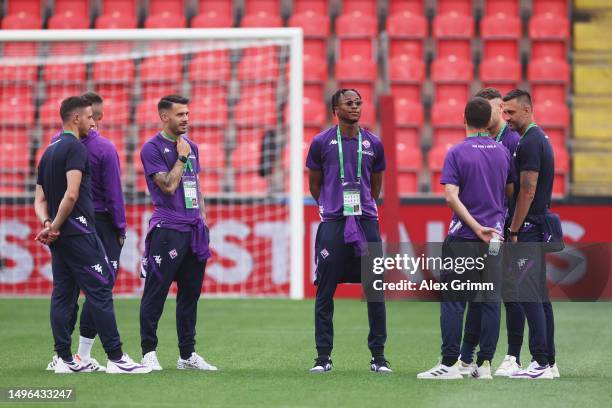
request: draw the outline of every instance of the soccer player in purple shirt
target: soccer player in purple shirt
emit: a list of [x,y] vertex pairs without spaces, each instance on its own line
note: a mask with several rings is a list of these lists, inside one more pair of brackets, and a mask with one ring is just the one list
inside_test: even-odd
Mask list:
[[64,126],[61,135],[47,147],[39,163],[35,199],[35,211],[43,226],[43,230],[36,235],[36,240],[49,246],[52,258],[53,290],[51,301],[51,325],[58,357],[54,369],[55,373],[79,373],[96,371],[100,368],[89,361],[75,360],[71,353],[71,335],[75,324],[77,300],[81,289],[85,294],[91,317],[108,357],[106,372],[135,374],[151,372],[150,368],[134,363],[127,354],[123,354],[113,306],[112,291],[115,274],[100,239],[96,233],[94,209],[91,190],[91,171],[87,150],[79,140],[85,137],[95,125],[90,101],[75,96],[63,100],[59,111]]
[[[321,221],[317,232],[315,245],[316,263],[315,340],[318,356],[310,371],[314,373],[326,372],[332,369],[331,353],[333,346],[333,316],[334,308],[333,297],[338,284],[346,282],[361,283],[361,257],[366,255],[367,243],[380,243],[377,206],[375,200],[379,197],[385,165],[383,145],[377,136],[359,126],[363,100],[357,90],[351,89],[340,89],[331,98],[332,113],[339,119],[339,124],[324,131],[315,137],[310,147],[305,165],[309,170],[309,183],[311,194],[318,204]],[[389,373],[391,369],[384,355],[384,346],[387,338],[386,325],[386,311],[384,301],[368,301],[367,306],[370,330],[367,343],[372,355],[369,368],[374,372]],[[379,246],[370,244],[368,249],[373,252]]]
[[[508,351],[502,363],[495,373],[496,376],[508,376],[519,369],[520,363],[519,356],[522,343],[525,322],[525,318],[521,306],[516,302],[504,302],[506,313],[506,323],[508,338]],[[519,134],[503,120],[502,99],[501,93],[496,88],[483,88],[474,95],[488,100],[492,108],[491,118],[488,128],[489,135],[496,141],[503,144],[513,156],[520,138]],[[462,374],[468,375],[473,367],[473,356],[476,346],[479,342],[480,318],[478,313],[472,313],[469,305],[466,319],[459,367]],[[509,226],[510,220],[507,216],[505,227]]]
[[532,355],[532,361],[528,367],[513,373],[510,378],[537,379],[552,379],[560,376],[555,361],[554,328],[554,315],[546,284],[546,265],[543,248],[546,219],[550,214],[550,207],[554,176],[554,153],[548,137],[533,120],[533,108],[530,93],[516,88],[503,97],[503,113],[508,124],[520,134],[521,138],[515,153],[514,163],[517,176],[513,199],[510,206],[511,223],[508,232],[511,242],[519,243],[515,257],[517,272],[518,297],[529,327],[529,348]]
[[[491,116],[491,104],[484,98],[474,97],[467,103],[464,113],[467,138],[450,149],[446,156],[440,182],[445,185],[445,198],[453,213],[447,237],[443,245],[443,258],[486,259],[485,265],[489,276],[494,276],[497,265],[496,256],[487,257],[488,245],[493,238],[499,238],[503,232],[506,196],[511,194],[513,178],[510,154],[506,147],[491,138],[487,130]],[[431,369],[417,375],[417,379],[463,379],[458,366],[464,313],[467,301],[442,292],[440,319],[442,339],[442,361]],[[470,302],[471,309],[480,315],[479,350],[476,366],[472,370],[471,375],[476,378],[491,379],[490,362],[494,354],[499,333],[500,303],[485,292],[478,302]],[[475,271],[443,270],[439,280],[449,283]]]
[[168,95],[160,99],[157,109],[164,128],[142,145],[141,156],[148,189],[155,208],[149,223],[142,263],[145,281],[140,310],[140,329],[143,358],[142,363],[157,371],[162,369],[156,354],[158,340],[156,332],[168,292],[173,281],[177,282],[176,322],[180,355],[177,364],[177,369],[218,370],[215,366],[208,363],[195,352],[195,340],[197,316],[197,306],[201,291],[206,263],[210,256],[208,228],[205,223],[205,206],[199,179],[200,168],[198,146],[185,136],[188,124],[188,99],[178,95]]
[[[81,141],[87,149],[91,172],[91,185],[95,216],[96,232],[103,245],[116,277],[119,270],[119,259],[125,237],[126,225],[125,209],[121,181],[121,172],[118,154],[114,144],[99,134],[100,121],[103,117],[103,99],[94,92],[88,92],[80,96],[91,103],[94,121],[95,125]],[[75,359],[94,366],[103,371],[105,367],[98,364],[97,360],[91,357],[91,351],[97,333],[88,303],[85,301],[81,312],[79,346]],[[53,370],[58,356],[54,356],[52,361],[47,365],[47,370]],[[60,137],[62,133],[61,131],[52,138],[52,143]],[[73,320],[76,324],[76,313]],[[75,311],[78,312],[78,304]]]

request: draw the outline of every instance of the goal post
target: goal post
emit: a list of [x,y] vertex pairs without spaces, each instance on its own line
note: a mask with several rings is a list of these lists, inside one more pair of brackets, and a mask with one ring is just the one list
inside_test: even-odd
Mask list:
[[[144,240],[143,230],[152,209],[143,181],[138,153],[143,142],[161,129],[154,102],[172,90],[190,97],[190,137],[199,145],[202,185],[207,200],[213,258],[208,265],[202,294],[210,296],[287,297],[300,300],[304,294],[304,189],[302,88],[303,84],[303,36],[300,28],[230,28],[220,29],[8,30],[0,30],[0,59],[2,100],[0,106],[0,141],[5,147],[0,155],[0,271],[0,295],[45,295],[50,293],[50,270],[48,250],[30,242],[37,226],[32,207],[36,164],[53,131],[60,129],[58,97],[94,89],[105,101],[100,133],[115,143],[119,151],[129,227],[128,240],[122,254],[117,293],[136,296],[143,289],[134,268]],[[12,168],[12,157],[23,151],[28,157],[20,168]],[[75,52],[77,44],[83,51]]]

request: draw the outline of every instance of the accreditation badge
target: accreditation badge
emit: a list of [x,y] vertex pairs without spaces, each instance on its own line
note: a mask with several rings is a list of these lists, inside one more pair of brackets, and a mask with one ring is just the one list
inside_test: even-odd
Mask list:
[[361,195],[361,182],[342,182],[343,198],[343,216],[354,216],[361,215],[362,211],[360,199]]
[[182,180],[184,192],[185,204],[185,208],[190,209],[195,209],[199,208],[199,203],[197,191],[197,181],[195,176],[191,176],[183,175]]

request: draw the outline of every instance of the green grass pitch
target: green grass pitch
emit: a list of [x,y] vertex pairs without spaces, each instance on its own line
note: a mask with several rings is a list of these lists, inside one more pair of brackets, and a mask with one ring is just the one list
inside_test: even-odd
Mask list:
[[[315,355],[313,340],[313,301],[201,299],[196,349],[209,361],[221,369],[215,373],[176,370],[177,349],[173,299],[168,300],[158,333],[160,337],[158,353],[164,371],[145,375],[108,375],[101,373],[73,375],[56,375],[44,370],[52,354],[52,339],[49,326],[49,301],[44,299],[0,299],[0,387],[75,387],[77,402],[54,404],[59,406],[98,407],[344,407],[371,406],[458,407],[462,406],[505,407],[612,407],[612,303],[556,303],[557,347],[561,379],[550,381],[527,381],[500,379],[489,381],[416,381],[416,373],[431,367],[437,360],[440,347],[437,303],[415,302],[388,302],[388,339],[386,354],[395,372],[389,375],[380,375],[369,372],[369,354],[366,346],[367,320],[365,305],[358,301],[336,301],[334,371],[323,375],[308,374]],[[141,357],[139,349],[138,299],[117,299],[115,303],[124,350],[137,360]],[[503,322],[498,349],[493,365],[497,366],[506,350],[505,328]],[[97,339],[93,356],[106,361]],[[0,406],[52,406],[53,404],[9,404],[0,402]],[[526,344],[523,350],[524,359],[529,358]]]

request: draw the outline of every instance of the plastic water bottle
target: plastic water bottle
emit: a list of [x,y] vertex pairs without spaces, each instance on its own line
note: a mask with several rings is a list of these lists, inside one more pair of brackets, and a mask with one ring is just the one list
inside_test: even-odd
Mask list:
[[493,237],[490,241],[489,245],[488,254],[493,256],[497,256],[501,247],[501,242],[498,234],[494,233]]

